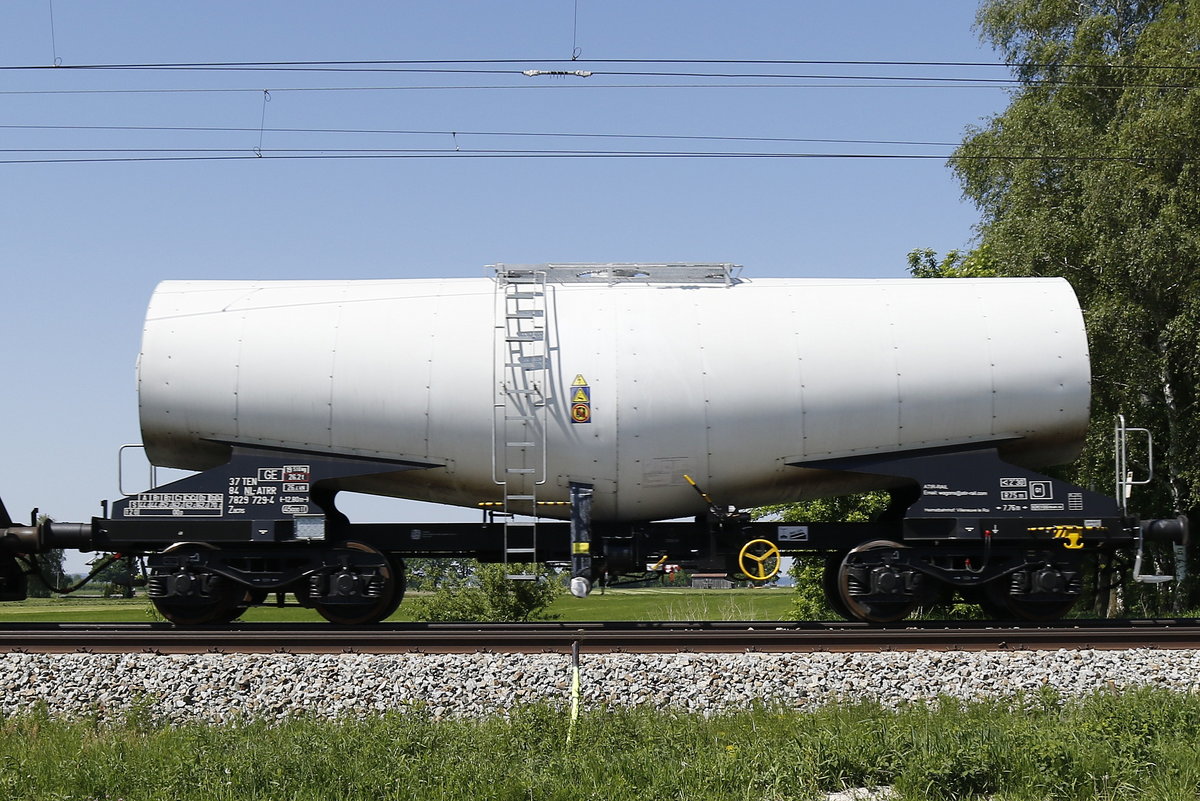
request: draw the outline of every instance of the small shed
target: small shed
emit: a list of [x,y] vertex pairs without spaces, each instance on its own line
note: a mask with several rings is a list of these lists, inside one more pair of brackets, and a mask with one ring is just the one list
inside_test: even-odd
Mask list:
[[693,573],[691,577],[691,588],[698,589],[729,589],[733,588],[733,582],[729,579],[725,573]]

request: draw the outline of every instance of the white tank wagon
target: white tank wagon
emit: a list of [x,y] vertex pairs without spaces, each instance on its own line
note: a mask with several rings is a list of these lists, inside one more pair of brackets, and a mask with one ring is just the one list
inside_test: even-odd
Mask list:
[[[812,551],[827,555],[825,588],[835,608],[852,618],[881,622],[902,618],[915,606],[957,592],[1001,616],[1041,619],[1065,614],[1080,592],[1083,553],[1139,546],[1145,538],[1182,540],[1187,528],[1180,519],[1139,521],[1114,500],[1032,471],[1076,457],[1087,427],[1090,377],[1083,317],[1069,285],[1058,279],[854,280],[745,279],[730,265],[496,265],[493,278],[365,281],[173,281],[160,284],[150,303],[138,366],[141,425],[153,464],[201,472],[120,500],[92,523],[15,526],[0,506],[0,528],[9,553],[66,545],[146,556],[151,598],[178,624],[225,621],[270,595],[290,594],[336,623],[374,622],[391,614],[403,595],[404,556],[465,556],[516,564],[570,561],[573,591],[668,563],[770,578],[782,553]],[[354,524],[336,508],[336,494],[346,490],[482,508],[479,524]],[[878,521],[862,524],[752,522],[744,508],[868,490],[887,489],[893,502]],[[17,556],[0,558],[0,599],[25,594]]]
[[[505,291],[489,279],[363,281],[168,282],[159,286],[149,306],[139,369],[142,432],[148,455],[158,465],[202,470],[226,462],[234,444],[403,461],[427,467],[379,479],[343,481],[344,488],[466,506],[502,499],[502,471],[512,459],[534,466],[542,500],[566,501],[570,481],[594,485],[593,520],[653,520],[695,514],[696,496],[681,476],[688,474],[726,503],[747,507],[861,490],[862,478],[795,467],[809,461],[991,442],[1012,462],[1034,466],[1065,463],[1077,456],[1088,421],[1089,367],[1083,322],[1071,288],[1061,279],[651,281],[639,280],[580,282],[562,269],[547,278],[544,297],[512,301],[528,331],[546,338],[516,343],[546,363],[517,377],[512,398],[505,392],[507,350],[494,341],[507,336]],[[520,408],[537,416],[515,454],[500,441],[500,413]],[[576,396],[588,402],[586,422],[571,418]]]

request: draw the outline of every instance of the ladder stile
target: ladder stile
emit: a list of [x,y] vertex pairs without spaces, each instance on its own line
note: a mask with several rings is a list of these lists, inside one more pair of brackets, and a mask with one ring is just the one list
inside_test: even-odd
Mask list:
[[508,267],[496,264],[495,339],[494,384],[497,390],[493,423],[493,479],[502,491],[503,555],[507,578],[519,580],[535,580],[536,574],[508,568],[511,563],[537,562],[537,487],[546,482],[546,431],[549,371],[546,296],[546,270],[533,267]]

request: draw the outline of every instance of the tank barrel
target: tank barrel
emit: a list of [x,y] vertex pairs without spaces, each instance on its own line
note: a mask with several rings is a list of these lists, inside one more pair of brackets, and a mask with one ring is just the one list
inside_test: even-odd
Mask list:
[[[228,462],[232,445],[391,459],[414,466],[389,477],[341,481],[338,489],[475,508],[500,496],[531,476],[540,484],[539,515],[567,519],[567,484],[576,481],[596,486],[591,509],[594,524],[691,517],[698,497],[720,518],[730,515],[724,504],[744,508],[885,487],[861,474],[834,474],[792,466],[839,455],[884,454],[954,444],[996,442],[1003,458],[1029,467],[1070,462],[1079,453],[1086,432],[1090,384],[1086,334],[1074,292],[1062,279],[846,280],[765,279],[727,281],[720,265],[545,265],[536,267],[509,265],[494,279],[163,282],[147,311],[138,371],[141,431],[147,458],[157,466],[204,471]],[[849,319],[855,320],[855,337],[828,337]],[[745,339],[758,343],[748,370]],[[595,347],[601,331],[614,337],[606,348]]]

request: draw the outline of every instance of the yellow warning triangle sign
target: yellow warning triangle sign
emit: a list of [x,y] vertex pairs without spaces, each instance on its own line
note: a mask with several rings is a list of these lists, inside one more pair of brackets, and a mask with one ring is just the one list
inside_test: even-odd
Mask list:
[[571,386],[578,387],[584,387],[588,386],[588,382],[581,374],[577,374]]
[[583,388],[577,388],[572,397],[572,403],[588,403],[590,400],[588,392]]

